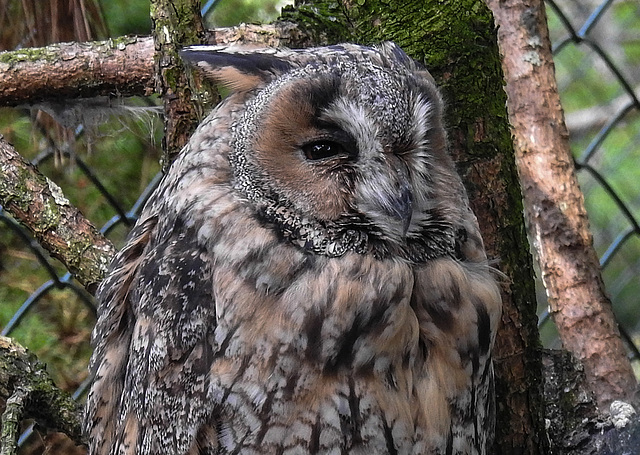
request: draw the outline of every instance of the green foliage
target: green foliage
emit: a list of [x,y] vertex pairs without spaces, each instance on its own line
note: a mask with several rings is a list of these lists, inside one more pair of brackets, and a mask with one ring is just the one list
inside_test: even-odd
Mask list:
[[151,31],[150,9],[148,0],[140,1],[115,0],[111,1],[100,1],[104,16],[110,36],[114,37],[124,35],[149,35]]
[[[267,23],[276,19],[280,14],[281,8],[288,3],[292,3],[292,1],[282,0],[218,0],[210,13],[205,16],[205,22],[208,27],[223,27],[235,25],[242,23]],[[203,5],[208,2],[202,1]]]

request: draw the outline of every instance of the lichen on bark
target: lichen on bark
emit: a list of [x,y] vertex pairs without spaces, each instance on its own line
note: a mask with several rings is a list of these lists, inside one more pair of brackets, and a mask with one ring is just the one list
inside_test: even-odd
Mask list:
[[81,406],[66,393],[57,388],[48,374],[45,365],[38,361],[34,355],[11,339],[4,337],[0,337],[0,400],[6,402],[6,408],[2,416],[2,428],[1,439],[2,455],[15,453],[18,425],[23,418],[27,417],[32,418],[44,428],[62,431],[67,435],[77,444],[82,444],[81,427]]
[[106,273],[107,267],[115,253],[114,245],[107,239],[66,200],[58,187],[21,156],[0,135],[0,204],[30,231],[43,247],[53,256],[61,261],[87,290],[93,292]]

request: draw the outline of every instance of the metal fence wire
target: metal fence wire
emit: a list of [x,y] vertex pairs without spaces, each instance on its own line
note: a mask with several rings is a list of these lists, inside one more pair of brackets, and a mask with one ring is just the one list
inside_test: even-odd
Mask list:
[[[558,82],[571,135],[576,167],[588,210],[596,249],[599,255],[605,282],[632,358],[640,359],[637,334],[639,325],[640,265],[640,102],[637,94],[640,83],[640,5],[638,1],[608,1],[548,0],[547,5]],[[33,263],[46,272],[47,280],[35,284],[17,310],[8,316],[0,312],[3,336],[13,335],[29,347],[16,333],[19,327],[27,325],[29,318],[45,310],[54,292],[64,291],[77,300],[95,317],[95,301],[72,278],[70,274],[61,270],[23,228],[0,208],[0,277],[13,259],[4,253],[20,244]],[[84,183],[96,188],[112,216],[100,229],[106,236],[119,226],[132,226],[142,206],[159,181],[159,173],[152,178],[133,205],[126,210],[116,187],[108,189],[103,180],[105,169],[94,169],[77,153],[72,159],[77,172],[82,173]],[[539,295],[541,334],[547,347],[557,343],[543,294]],[[34,164],[41,165],[59,155],[70,155],[50,142],[44,145]],[[85,376],[76,380],[74,397],[82,398],[90,380]],[[32,432],[29,428],[20,439],[21,446]],[[47,362],[46,346],[41,357]],[[0,299],[5,299],[5,294],[0,291]],[[80,128],[75,135],[83,135]],[[89,342],[85,333],[83,342]]]

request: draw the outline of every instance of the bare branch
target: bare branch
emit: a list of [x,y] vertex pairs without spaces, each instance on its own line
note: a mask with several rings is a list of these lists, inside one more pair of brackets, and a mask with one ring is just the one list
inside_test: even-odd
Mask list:
[[[125,37],[114,40],[84,43],[67,43],[0,53],[0,105],[30,104],[44,99],[90,97],[99,95],[124,96],[149,95],[154,91],[153,64],[154,45],[151,37]],[[309,37],[302,32],[295,23],[283,22],[269,25],[246,24],[207,31],[206,40],[208,44],[255,44],[269,46],[306,47],[310,45]]]
[[43,175],[0,136],[0,203],[6,211],[28,228],[43,247],[54,257],[60,260],[89,292],[93,292],[106,273],[107,267],[115,253],[114,245],[107,239],[66,199],[57,185]]
[[147,95],[153,93],[153,42],[151,38],[126,37],[113,40],[85,43],[62,43],[40,48],[32,48],[0,53],[0,105],[15,105],[53,98],[93,97],[99,95],[121,96]]
[[499,43],[503,57],[503,66],[507,83],[508,107],[516,151],[516,155],[525,201],[525,210],[529,231],[540,266],[549,302],[563,345],[584,364],[588,384],[602,410],[606,410],[614,399],[630,399],[635,392],[636,382],[622,342],[609,300],[605,293],[598,260],[594,249],[583,198],[576,177],[556,83],[543,1],[488,0],[499,27]]

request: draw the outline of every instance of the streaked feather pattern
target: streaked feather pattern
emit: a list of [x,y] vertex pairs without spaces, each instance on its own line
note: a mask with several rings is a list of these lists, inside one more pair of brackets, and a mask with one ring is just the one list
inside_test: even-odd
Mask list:
[[97,294],[100,304],[91,369],[96,378],[87,401],[85,427],[91,454],[487,454],[491,447],[494,413],[490,352],[501,311],[500,294],[487,261],[476,221],[447,150],[440,97],[429,74],[390,42],[375,48],[345,45],[295,51],[284,49],[188,48],[182,57],[233,91],[201,124],[148,203]]

